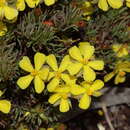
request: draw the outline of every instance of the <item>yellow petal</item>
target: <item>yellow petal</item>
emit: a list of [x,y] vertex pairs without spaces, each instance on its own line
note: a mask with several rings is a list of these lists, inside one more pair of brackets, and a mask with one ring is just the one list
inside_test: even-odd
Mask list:
[[71,88],[71,93],[74,95],[82,95],[80,94],[85,93],[86,90],[82,87],[78,85],[72,85]]
[[84,90],[89,90],[87,89],[91,88],[91,84],[88,82],[86,81],[84,81],[79,84],[84,88],[86,89]]
[[49,72],[49,74],[47,80],[48,81],[54,77],[55,75],[55,73],[53,72]]
[[91,87],[93,90],[98,90],[102,88],[103,88],[104,84],[104,82],[100,80],[96,80],[96,82],[95,80]]
[[34,70],[32,65],[28,57],[26,56],[25,55],[19,63],[19,66],[24,70],[28,72],[32,72]]
[[113,43],[112,48],[114,52],[118,52],[122,45],[120,44],[114,44]]
[[45,130],[56,130],[53,128],[48,128]]
[[104,66],[104,62],[101,60],[94,60],[96,61],[92,61],[88,62],[88,66],[89,66],[96,70],[103,70]]
[[130,7],[130,2],[126,2],[126,6],[129,7]]
[[130,68],[124,68],[122,69],[125,73],[126,72],[130,73]]
[[[87,46],[85,45],[90,46],[90,43],[88,42],[81,42],[80,41],[79,46]],[[87,3],[92,4],[89,2],[84,2]]]
[[70,87],[66,86],[58,86],[57,88],[56,86],[55,92],[60,93],[64,93],[66,95],[68,95],[66,94],[70,92]]
[[98,7],[104,11],[107,11],[108,9],[108,7],[107,0],[99,0],[98,5]]
[[62,74],[61,77],[64,81],[67,85],[70,81],[70,75],[66,74]]
[[48,91],[50,92],[54,91],[59,84],[59,79],[55,78],[51,80],[47,86]]
[[104,11],[107,11],[108,9],[108,7],[107,0],[99,0],[98,5],[98,7]]
[[54,94],[51,96],[50,97],[48,101],[50,104],[54,104],[55,102],[61,98],[62,97],[58,94]]
[[94,91],[96,92],[93,92],[92,96],[97,97],[101,96],[102,94],[102,93],[98,91]]
[[1,21],[4,17],[4,8],[2,7],[0,7],[0,19]]
[[59,108],[60,112],[65,112],[69,111],[69,104],[68,99],[63,99],[62,97]]
[[128,50],[125,48],[123,48],[123,55],[125,56],[129,54]]
[[45,55],[41,53],[37,52],[34,57],[34,61],[35,67],[36,70],[40,70],[42,66],[45,62]]
[[66,70],[70,62],[70,59],[68,54],[67,56],[65,56],[61,62],[59,69],[60,72],[62,72]]
[[48,74],[49,74],[49,70],[46,66],[46,69],[45,67],[41,69],[38,73],[39,77],[43,80],[47,80]]
[[118,73],[117,76],[115,78],[115,84],[117,84],[125,82],[126,78],[125,76],[120,76]]
[[107,0],[110,6],[113,8],[117,9],[121,7],[122,5],[123,7],[123,1],[121,0],[115,0],[117,1],[113,0]]
[[25,0],[27,4],[30,8],[34,8],[35,6],[35,2],[32,0]]
[[37,6],[41,1],[42,0],[35,0],[35,5]]
[[106,82],[113,78],[115,75],[116,74],[115,71],[112,72],[104,76],[104,82]]
[[90,15],[94,12],[94,9],[91,3],[87,1],[85,2],[83,2],[83,4],[81,8],[81,9],[83,12],[83,16]]
[[4,93],[4,92],[0,90],[0,98]]
[[0,36],[1,36],[5,35],[7,31],[7,27],[6,26],[3,22],[0,22]]
[[33,8],[37,6],[40,2],[40,0],[25,0],[27,4],[30,8]]
[[44,0],[44,3],[48,6],[50,6],[54,4],[55,2],[55,0]]
[[18,11],[16,9],[6,6],[4,8],[5,18],[9,20],[12,20],[18,16]]
[[34,77],[30,75],[28,75],[26,76],[20,77],[17,82],[18,86],[22,89],[26,89],[30,84]]
[[[130,66],[130,62],[126,62],[128,61],[124,62],[119,62],[116,66],[117,69],[121,71],[125,71],[127,72],[128,70],[129,73]],[[126,71],[126,70],[127,70],[127,71]]]
[[11,107],[11,103],[9,101],[5,100],[0,100],[0,111],[1,111],[6,114],[10,112]]
[[69,71],[70,75],[74,75],[78,73],[81,69],[82,68],[82,64],[77,62],[73,63],[71,61],[67,69]]
[[82,109],[88,109],[90,105],[91,101],[91,97],[90,97],[86,94],[84,94],[80,100],[79,103],[79,107]]
[[39,76],[35,76],[34,81],[34,85],[36,93],[40,94],[44,89],[45,88],[44,81],[43,83],[42,78],[41,80]]
[[118,56],[116,57],[123,57],[125,55],[121,52],[123,51],[119,51],[116,55]]
[[62,74],[61,77],[67,85],[75,84],[76,82],[76,77],[75,76],[71,76],[67,74]]
[[24,11],[25,7],[25,3],[24,0],[17,0],[16,5],[17,9],[20,11]]
[[78,61],[82,61],[82,58],[79,48],[78,48],[75,46],[71,48],[70,47],[69,52],[70,56],[74,59]]
[[48,56],[47,55],[47,60],[46,61],[49,66],[55,71],[59,70],[58,69],[57,61],[54,55],[52,54]]
[[92,46],[87,43],[82,43],[84,42],[80,43],[79,48],[81,53],[84,57],[86,59],[90,59],[93,55],[95,50],[93,46]]
[[96,76],[96,74],[89,66],[85,65],[83,69],[83,74],[84,80],[89,82],[95,80]]
[[128,49],[122,46],[121,46],[117,52],[117,57],[122,57],[128,55],[129,51],[128,53]]

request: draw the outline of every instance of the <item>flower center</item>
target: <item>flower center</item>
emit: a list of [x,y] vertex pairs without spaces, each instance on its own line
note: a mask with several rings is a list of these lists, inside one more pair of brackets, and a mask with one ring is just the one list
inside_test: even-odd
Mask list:
[[58,72],[58,70],[55,74],[56,79],[57,78],[61,78],[61,72]]
[[85,59],[81,60],[81,63],[85,65],[88,63],[88,60],[84,58]]
[[31,74],[32,76],[36,76],[38,73],[39,72],[35,70],[31,72]]
[[122,77],[126,75],[126,72],[122,71],[118,73],[120,74],[118,75],[122,76]]
[[93,90],[92,89],[88,89],[87,91],[87,95],[91,96],[93,94]]
[[61,95],[63,99],[67,99],[68,98],[68,94],[64,93],[61,94]]

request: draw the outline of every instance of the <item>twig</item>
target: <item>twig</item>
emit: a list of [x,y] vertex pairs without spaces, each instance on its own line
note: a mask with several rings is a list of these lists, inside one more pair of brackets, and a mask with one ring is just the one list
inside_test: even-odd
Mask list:
[[105,103],[102,103],[102,108],[107,122],[110,128],[110,130],[115,130],[113,126],[109,117],[107,109]]

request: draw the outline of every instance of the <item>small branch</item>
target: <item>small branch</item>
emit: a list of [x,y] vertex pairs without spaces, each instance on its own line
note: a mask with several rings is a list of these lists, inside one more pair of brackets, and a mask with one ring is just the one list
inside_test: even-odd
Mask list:
[[107,122],[110,128],[110,130],[115,130],[113,126],[109,117],[107,109],[105,103],[102,103],[102,108]]

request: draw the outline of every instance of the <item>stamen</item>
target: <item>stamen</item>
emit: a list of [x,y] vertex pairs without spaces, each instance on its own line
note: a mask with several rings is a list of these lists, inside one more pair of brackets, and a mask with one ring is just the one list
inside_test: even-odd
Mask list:
[[39,72],[35,70],[31,72],[31,74],[32,76],[36,76],[38,73]]

